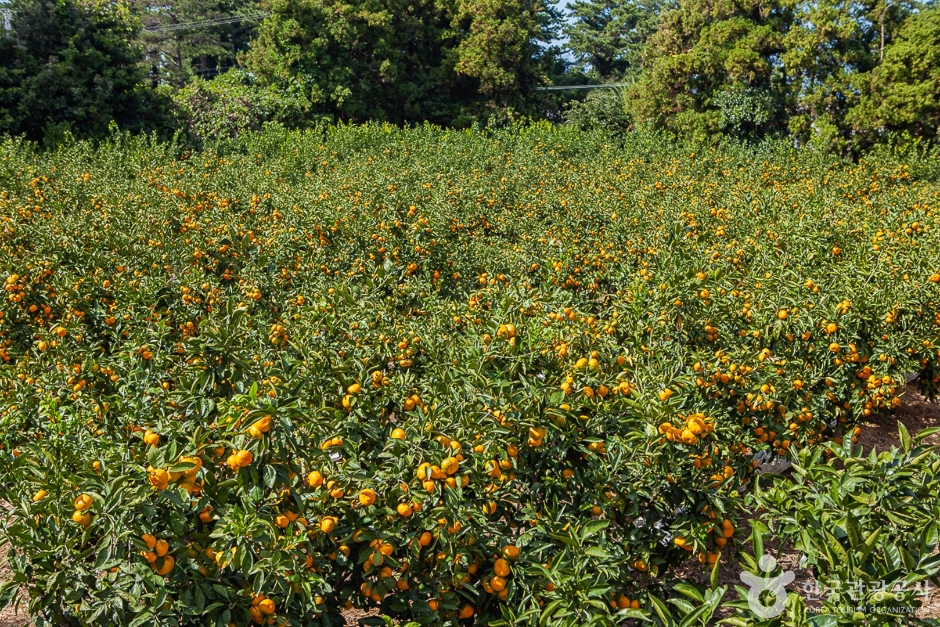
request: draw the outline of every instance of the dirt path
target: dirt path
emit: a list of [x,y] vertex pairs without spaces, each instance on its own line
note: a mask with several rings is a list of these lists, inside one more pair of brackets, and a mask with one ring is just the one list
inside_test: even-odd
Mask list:
[[[926,402],[916,390],[914,385],[907,387],[902,403],[893,415],[883,414],[873,417],[870,422],[863,423],[859,441],[866,452],[872,449],[885,450],[893,446],[900,446],[897,429],[897,422],[903,423],[912,435],[924,429],[940,426],[940,405]],[[787,589],[798,591],[811,588],[815,582],[811,571],[798,569],[799,555],[793,551],[784,551],[779,562],[783,568],[794,571],[798,578]],[[720,584],[730,586],[729,600],[736,598],[732,586],[740,585],[739,574],[732,554],[728,554],[724,562],[727,566],[720,571]],[[935,590],[917,614],[919,618],[940,618],[940,591]],[[0,613],[0,627],[26,627],[31,623],[22,613],[17,614],[10,608]],[[8,580],[11,571],[6,561],[6,547],[0,547],[0,582]],[[355,624],[355,619],[365,614],[352,612],[346,617],[350,624]],[[940,433],[929,439],[931,443],[940,444]],[[746,529],[742,528],[743,537],[747,535]],[[706,575],[701,575],[702,581],[706,581]],[[768,545],[768,549],[772,551],[774,547]],[[820,603],[809,603],[816,606]]]

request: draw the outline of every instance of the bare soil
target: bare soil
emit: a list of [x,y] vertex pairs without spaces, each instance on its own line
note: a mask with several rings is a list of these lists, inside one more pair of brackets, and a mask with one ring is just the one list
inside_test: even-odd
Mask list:
[[[940,427],[940,405],[927,402],[916,390],[916,385],[908,385],[900,406],[892,414],[880,414],[863,424],[859,442],[867,452],[873,449],[886,450],[893,446],[900,447],[897,425],[901,421],[912,435],[930,427]],[[811,590],[816,583],[811,571],[799,568],[799,553],[785,547],[780,553],[778,563],[785,569],[795,573],[797,579],[786,588],[791,591]],[[734,554],[732,549],[725,553],[719,576],[719,584],[729,586],[727,601],[738,598],[732,587],[741,584]],[[0,612],[0,627],[26,627],[31,624],[22,607],[18,614],[12,607]],[[940,590],[933,590],[917,614],[918,618],[940,619]],[[12,576],[6,560],[6,547],[0,546],[0,582],[6,581]],[[691,566],[673,574],[699,578],[704,584],[708,575]],[[349,625],[355,625],[358,619],[371,614],[356,610],[343,613]],[[940,444],[940,433],[927,440],[932,444]],[[767,552],[774,554],[778,547],[767,542]],[[808,600],[809,607],[820,606],[821,602]],[[750,532],[745,526],[740,529],[743,538]]]
[[[15,612],[13,606],[0,612],[0,627],[25,627],[31,623],[25,612],[25,608],[21,602],[21,607],[19,613]],[[0,546],[0,582],[5,582],[12,578],[12,573],[6,558],[7,550],[7,546]]]

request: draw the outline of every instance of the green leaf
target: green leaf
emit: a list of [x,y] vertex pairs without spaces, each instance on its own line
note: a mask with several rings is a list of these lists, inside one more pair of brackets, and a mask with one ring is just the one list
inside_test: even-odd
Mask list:
[[17,594],[19,590],[19,584],[13,581],[7,581],[0,585],[0,611],[4,610],[11,606],[17,597]]
[[601,548],[595,546],[587,547],[584,552],[586,555],[600,559],[609,559],[609,554]]
[[709,580],[713,589],[717,586],[719,578],[720,568],[719,570],[720,561],[716,560],[712,567]]
[[754,554],[754,559],[759,559],[764,553],[763,536],[769,533],[769,528],[760,521],[755,520],[750,522],[752,527],[751,537]]
[[714,610],[712,608],[703,605],[685,617],[680,624],[679,627],[689,627],[700,620],[704,618],[705,622],[710,617]]
[[168,469],[168,472],[173,472],[182,473],[187,472],[196,468],[197,466],[196,464],[190,461],[183,462],[179,462],[175,464]]
[[599,520],[591,520],[583,525],[582,530],[584,538],[590,537],[609,526],[610,521],[605,519],[601,519]]
[[836,627],[838,624],[838,618],[836,614],[818,614],[811,616],[808,620],[808,624],[814,627]]
[[[673,589],[687,597],[695,600],[701,603],[704,603],[704,598],[700,591],[695,587],[689,584],[684,583],[680,583],[673,586]],[[716,559],[716,564],[718,563]]]
[[558,599],[551,602],[544,607],[539,622],[539,627],[546,627],[558,607],[562,604],[563,600],[562,599]]
[[650,594],[649,599],[657,616],[658,616],[665,627],[674,627],[676,623],[669,609],[657,596]]
[[904,424],[898,421],[898,430],[901,443],[905,452],[906,453],[910,453],[912,444],[910,435],[907,429]]

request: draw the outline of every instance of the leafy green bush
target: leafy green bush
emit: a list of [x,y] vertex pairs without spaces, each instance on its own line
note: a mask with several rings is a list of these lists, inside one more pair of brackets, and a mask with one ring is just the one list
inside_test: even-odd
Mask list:
[[627,105],[624,98],[624,91],[620,88],[601,88],[592,91],[582,100],[571,102],[565,112],[565,121],[583,130],[599,129],[612,133],[621,133],[630,127],[632,119],[627,109]]
[[[833,625],[913,624],[913,610],[921,606],[926,585],[937,585],[940,568],[940,462],[936,447],[923,445],[922,441],[940,429],[925,430],[913,438],[899,422],[902,448],[863,455],[860,447],[836,446],[801,450],[794,463],[792,478],[774,477],[766,488],[756,481],[753,504],[782,548],[790,545],[803,555],[802,565],[813,569],[820,588],[829,593],[816,593],[824,599],[822,615],[831,617]],[[756,572],[756,561],[745,555],[750,572]],[[863,612],[855,612],[858,607],[868,608]]]
[[143,85],[143,70],[139,67],[140,53],[130,42],[139,30],[139,24],[131,15],[126,5],[121,2],[61,0],[18,0],[12,3],[12,28],[8,33],[0,27],[0,133],[19,135],[50,146],[70,138],[101,139],[109,135],[112,123],[125,131],[158,133],[167,137],[175,128],[169,98]]
[[182,118],[182,123],[191,138],[198,142],[223,138],[233,138],[243,133],[260,130],[266,123],[277,123],[289,128],[316,124],[319,120],[310,114],[311,104],[304,95],[305,91],[297,78],[278,85],[261,86],[255,83],[249,74],[239,70],[232,70],[211,80],[196,79],[182,89],[171,93]]

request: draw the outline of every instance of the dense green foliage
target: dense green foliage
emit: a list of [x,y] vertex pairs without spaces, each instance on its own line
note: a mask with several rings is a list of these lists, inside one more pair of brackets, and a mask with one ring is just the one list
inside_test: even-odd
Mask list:
[[[783,456],[852,442],[862,419],[898,405],[906,373],[917,372],[922,392],[935,397],[940,376],[940,189],[936,153],[868,156],[855,166],[782,142],[757,148],[699,149],[636,132],[619,141],[545,124],[496,132],[370,126],[244,134],[207,153],[118,135],[95,151],[83,143],[41,153],[11,139],[0,145],[0,259],[5,297],[0,304],[0,499],[9,503],[0,532],[12,545],[12,566],[41,625],[240,625],[262,621],[261,602],[279,624],[328,625],[345,606],[370,607],[424,625],[454,624],[457,615],[489,625],[607,626],[641,615],[668,626],[663,606],[701,623],[681,600],[701,591],[675,585],[677,574],[718,565],[734,545],[756,450]],[[861,464],[848,475],[860,490],[831,503],[824,470],[813,471],[812,484],[766,494],[766,505],[799,521],[809,514],[792,506],[815,502],[834,526],[863,488],[911,518],[897,522],[870,500],[856,510],[866,533],[890,522],[900,535],[935,510],[936,459]],[[812,557],[825,575],[851,566],[877,576],[895,559],[883,543],[867,555]],[[936,562],[918,538],[903,546],[928,569]],[[891,480],[860,483],[860,472],[890,474]],[[799,539],[808,552],[824,534]]]
[[[385,121],[397,124],[431,123],[462,128],[475,123],[497,126],[521,119],[544,119],[619,133],[642,125],[708,143],[728,138],[747,141],[786,137],[852,158],[883,142],[936,141],[940,113],[940,14],[932,1],[836,0],[578,0],[561,10],[543,0],[263,0],[175,0],[155,4],[145,0],[112,0],[84,5],[72,0],[15,0],[13,32],[0,37],[0,131],[54,142],[67,130],[85,137],[103,138],[111,120],[126,130],[158,129],[164,135],[187,128],[197,140],[205,123],[188,117],[207,108],[186,103],[191,95],[240,89],[233,106],[244,111],[243,120],[228,127],[234,132],[270,120],[301,128],[339,121]],[[542,92],[544,86],[578,84],[587,81],[620,82],[619,93]],[[248,73],[213,88],[193,80],[211,78],[242,65]],[[256,16],[237,23],[205,24],[206,19]],[[167,91],[183,90],[175,99],[183,105],[168,111]],[[144,32],[143,26],[179,30]]]
[[189,139],[198,144],[223,138],[233,138],[245,132],[260,130],[266,123],[275,123],[288,127],[302,126],[311,119],[310,103],[297,79],[278,86],[259,86],[247,73],[237,70],[225,74],[214,80],[194,80],[184,88],[174,92],[173,97]]
[[13,4],[12,33],[0,33],[0,133],[21,134],[34,141],[57,141],[67,132],[79,137],[104,137],[113,121],[126,130],[143,131],[167,126],[166,105],[159,96],[142,86],[143,71],[139,65],[140,56],[130,41],[136,34],[138,26],[125,5],[106,1],[80,2],[76,0],[21,0]]
[[859,152],[891,133],[906,132],[913,137],[933,140],[937,135],[936,67],[932,62],[940,53],[936,10],[912,3],[857,3],[778,0],[771,2],[731,2],[723,0],[683,0],[677,9],[665,13],[644,51],[645,72],[632,94],[628,109],[637,121],[646,121],[678,133],[706,139],[718,136],[757,138],[767,135],[790,135],[802,143],[813,141],[840,153]]
[[782,81],[781,69],[773,60],[784,51],[783,35],[791,10],[778,0],[743,0],[684,0],[677,9],[664,13],[660,27],[651,39],[644,53],[647,69],[636,88],[633,110],[638,119],[650,121],[673,131],[704,139],[729,130],[739,131],[746,135],[771,133],[785,123],[777,92]]
[[[810,590],[798,589],[789,593],[787,617],[792,625],[810,624],[812,614],[806,610],[810,595],[825,608],[816,614],[830,616],[833,625],[901,625],[932,624],[915,618],[915,610],[922,605],[939,578],[940,556],[936,549],[940,540],[940,458],[935,447],[922,442],[938,430],[934,428],[912,437],[902,425],[898,425],[902,449],[873,450],[867,455],[858,447],[849,446],[799,451],[791,477],[775,477],[757,482],[749,499],[763,522],[754,521],[755,539],[765,534],[774,538],[778,557],[784,549],[796,549],[817,576]],[[765,552],[759,540],[752,555],[743,555],[750,572],[759,573],[756,557]],[[761,621],[753,627],[769,627],[772,621]]]
[[865,78],[859,103],[849,114],[848,119],[854,129],[869,143],[875,143],[889,132],[905,132],[916,137],[936,138],[940,124],[940,9],[934,8],[911,17],[899,30],[896,42],[885,50],[884,61]]
[[273,15],[262,24],[256,41],[245,57],[246,66],[265,81],[281,81],[296,78],[306,85],[315,112],[336,119],[363,121],[372,119],[398,123],[428,121],[448,125],[464,125],[473,120],[483,120],[498,110],[532,114],[538,111],[539,98],[533,88],[545,83],[552,59],[538,47],[552,38],[550,14],[541,2],[533,0],[440,2],[436,0],[408,1],[396,0],[344,2],[339,0],[274,0],[267,5]]
[[660,15],[666,7],[674,8],[675,4],[656,0],[633,0],[612,2],[603,0],[577,0],[569,4],[568,23],[563,30],[568,38],[567,47],[577,60],[578,69],[586,70],[599,80],[619,80],[628,75],[637,73],[642,69],[641,58],[647,40],[656,31]]

